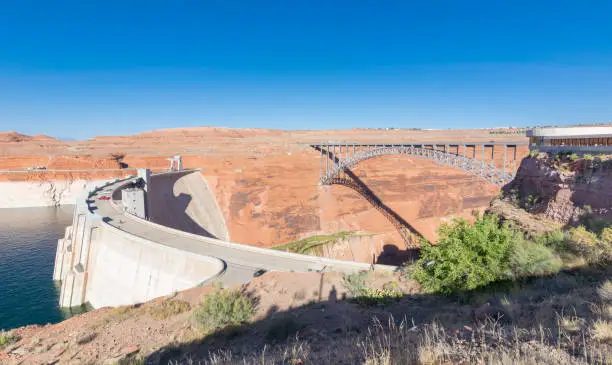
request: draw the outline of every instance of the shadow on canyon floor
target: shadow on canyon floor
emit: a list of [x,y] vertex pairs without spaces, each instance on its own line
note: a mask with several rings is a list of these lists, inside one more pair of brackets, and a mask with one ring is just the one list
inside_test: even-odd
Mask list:
[[[298,356],[287,352],[297,342],[306,345],[310,352],[309,363],[335,364],[340,363],[364,363],[364,339],[377,317],[383,323],[398,324],[402,322],[416,332],[432,322],[438,323],[449,336],[467,335],[481,323],[478,310],[484,306],[498,312],[488,312],[498,316],[498,325],[519,329],[519,333],[531,333],[522,330],[537,331],[541,324],[539,340],[552,346],[560,340],[561,319],[564,315],[579,318],[590,325],[600,314],[595,303],[601,302],[597,291],[598,285],[611,277],[612,268],[598,266],[565,271],[554,276],[532,278],[517,282],[502,282],[477,291],[460,293],[452,296],[422,294],[406,295],[396,302],[385,307],[364,307],[350,300],[339,300],[335,286],[322,296],[328,300],[319,302],[313,301],[308,304],[281,312],[274,306],[268,310],[264,318],[248,325],[227,328],[213,333],[195,341],[167,346],[147,356],[145,364],[196,364],[200,361],[213,364],[242,363],[243,356],[252,360],[247,363],[262,363],[262,355],[266,363],[297,364],[302,362],[290,362],[282,356]],[[417,339],[407,340],[408,350],[417,353],[423,344]],[[233,361],[211,361],[214,357],[221,358],[229,354],[233,357]],[[573,351],[572,356],[581,356],[580,343]]]

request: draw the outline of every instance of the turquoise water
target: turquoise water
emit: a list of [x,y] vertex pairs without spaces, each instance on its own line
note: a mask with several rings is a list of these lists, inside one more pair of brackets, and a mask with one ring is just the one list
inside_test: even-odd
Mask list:
[[73,206],[56,207],[0,209],[0,329],[9,329],[25,325],[55,323],[64,319],[68,315],[58,308],[58,292],[52,279],[57,240],[63,236],[65,228],[72,223]]

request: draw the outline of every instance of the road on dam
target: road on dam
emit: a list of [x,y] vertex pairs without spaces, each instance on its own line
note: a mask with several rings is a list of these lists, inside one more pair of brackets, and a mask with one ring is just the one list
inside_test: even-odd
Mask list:
[[[113,227],[131,235],[165,246],[200,255],[212,257],[223,261],[226,269],[219,275],[208,280],[215,281],[228,285],[234,285],[248,282],[260,273],[271,270],[304,272],[311,271],[349,271],[373,269],[394,270],[393,266],[378,265],[336,260],[283,252],[228,242],[171,228],[124,213],[120,190],[130,181],[119,181],[93,193],[88,200],[89,211],[102,217],[103,221]],[[108,201],[100,197],[112,197]],[[167,211],[171,212],[173,208],[169,207]]]

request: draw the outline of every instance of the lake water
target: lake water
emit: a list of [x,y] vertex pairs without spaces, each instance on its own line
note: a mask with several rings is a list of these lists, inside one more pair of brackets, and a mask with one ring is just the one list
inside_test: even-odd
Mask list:
[[57,305],[59,292],[52,279],[56,248],[58,239],[63,237],[65,228],[71,224],[72,220],[73,206],[63,206],[58,208],[52,207],[0,209],[0,329],[9,329],[30,324],[43,324],[59,322],[69,315],[65,312],[59,309]]

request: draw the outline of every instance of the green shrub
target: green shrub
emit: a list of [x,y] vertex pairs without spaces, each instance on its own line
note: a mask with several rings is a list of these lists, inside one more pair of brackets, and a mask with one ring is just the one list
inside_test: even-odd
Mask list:
[[570,161],[575,161],[580,157],[575,153],[572,153],[571,155],[570,153],[568,157]]
[[243,323],[250,319],[254,314],[256,305],[254,299],[240,290],[224,290],[218,289],[209,294],[204,296],[202,301],[194,312],[194,320],[204,331],[208,331],[216,329],[222,328],[228,325],[238,325]]
[[152,306],[147,309],[147,313],[157,320],[161,320],[169,318],[190,310],[191,306],[188,302],[180,300],[174,299],[169,299],[162,302]]
[[412,279],[416,267],[415,263],[411,262],[403,264],[400,268],[400,271],[403,277],[407,279]]
[[401,298],[402,294],[397,288],[399,285],[395,282],[395,287],[386,285],[381,289],[368,287],[366,284],[367,272],[358,272],[356,273],[348,274],[344,276],[344,285],[351,294],[353,300],[361,305],[368,306],[383,306]]
[[584,205],[582,208],[583,212],[580,218],[580,224],[584,226],[587,230],[595,233],[596,234],[601,234],[604,228],[610,225],[610,223],[598,218],[594,213],[593,208],[589,205]]
[[343,282],[346,289],[350,292],[353,297],[358,297],[364,294],[366,290],[367,286],[366,284],[367,272],[361,271],[362,272],[357,272],[349,274],[344,275]]
[[594,160],[594,156],[590,154],[586,154],[583,156],[584,160],[588,161],[592,161]]
[[561,269],[562,263],[561,259],[554,253],[552,249],[538,243],[524,240],[516,240],[514,248],[510,257],[510,263],[511,277],[516,278],[530,276],[541,276],[556,273]]
[[509,269],[509,260],[512,250],[513,241],[518,233],[510,228],[506,224],[499,226],[499,217],[492,215],[487,215],[477,219],[475,223],[471,224],[464,220],[456,220],[450,225],[442,225],[438,230],[440,238],[436,245],[427,245],[422,248],[421,256],[413,276],[426,290],[448,294],[455,291],[475,289],[507,276]]
[[529,151],[529,157],[532,158],[537,158],[537,155],[538,157],[540,151],[536,149]]
[[601,233],[601,240],[602,244],[607,245],[612,245],[612,227],[607,227],[603,229]]
[[526,210],[529,210],[533,208],[540,202],[540,198],[536,193],[532,193],[526,197],[523,203],[523,205]]
[[[600,240],[596,234],[588,230],[584,226],[580,226],[577,228],[573,228],[568,231],[565,250],[573,254],[577,254],[581,256],[591,263],[597,263],[612,260],[612,247],[603,240]],[[606,231],[606,240],[609,239],[609,231]],[[603,229],[602,231],[602,238],[603,236]]]
[[597,235],[594,233],[589,231],[582,225],[576,228],[571,228],[568,232],[568,238],[571,243],[574,243],[574,246],[578,248],[581,246],[586,247],[592,247],[596,246],[599,242]]
[[289,252],[318,256],[323,256],[323,247],[335,244],[351,236],[354,233],[344,231],[329,235],[317,235],[273,247],[272,249]]
[[556,251],[563,250],[565,243],[565,237],[563,231],[557,229],[550,232],[546,232],[535,236],[533,241],[537,244],[549,247]]
[[385,306],[390,304],[395,301],[399,300],[403,296],[402,293],[396,290],[387,288],[381,288],[383,289],[376,288],[366,287],[362,295],[355,298],[354,297],[355,301],[361,305],[368,306]]
[[11,331],[0,331],[0,349],[4,347],[14,343],[20,340],[21,338],[17,335],[15,334]]

